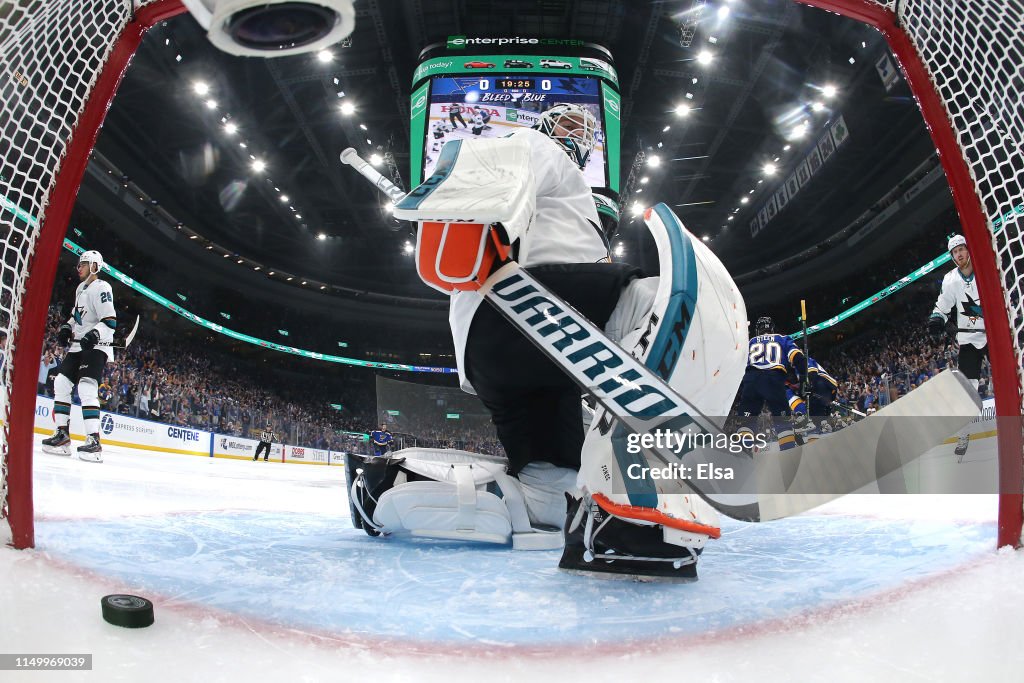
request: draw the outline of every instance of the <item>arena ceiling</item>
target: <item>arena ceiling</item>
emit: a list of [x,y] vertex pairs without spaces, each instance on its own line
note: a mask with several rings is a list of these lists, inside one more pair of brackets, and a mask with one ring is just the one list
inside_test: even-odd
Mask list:
[[[877,32],[853,21],[787,0],[681,0],[669,1],[539,0],[495,2],[483,0],[356,0],[356,26],[350,40],[333,48],[330,62],[308,55],[269,60],[228,56],[212,47],[193,18],[186,14],[153,27],[133,61],[106,120],[96,151],[201,240],[179,240],[176,249],[202,249],[206,240],[246,260],[314,279],[355,290],[436,300],[437,296],[419,282],[405,247],[412,226],[392,220],[375,190],[337,159],[344,147],[392,154],[403,179],[409,178],[409,100],[412,75],[421,49],[450,35],[568,37],[606,45],[614,55],[623,97],[622,172],[626,205],[614,245],[621,245],[622,259],[650,268],[655,262],[640,220],[630,214],[632,204],[668,203],[696,235],[704,236],[733,272],[740,275],[786,258],[842,229],[933,152],[918,110],[902,80],[886,89],[876,63],[887,51]],[[753,238],[749,227],[774,192],[841,116],[849,137],[801,192]],[[252,171],[253,156],[267,163],[263,172]],[[807,120],[805,137],[793,138],[797,125]],[[355,106],[350,116],[340,113],[343,102]],[[765,176],[765,164],[775,164],[776,174]],[[209,86],[205,94],[195,92],[198,81]],[[691,108],[687,116],[677,115],[681,103]],[[703,51],[714,56],[709,64],[698,58]],[[233,134],[225,132],[226,120],[238,127]]]

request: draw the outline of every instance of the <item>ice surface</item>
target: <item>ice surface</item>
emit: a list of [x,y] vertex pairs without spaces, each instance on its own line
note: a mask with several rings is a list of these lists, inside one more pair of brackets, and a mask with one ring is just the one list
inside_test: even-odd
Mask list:
[[[1024,679],[1024,554],[995,551],[994,496],[851,496],[799,518],[761,525],[725,521],[722,538],[704,552],[697,584],[669,585],[596,580],[557,572],[557,554],[404,539],[374,539],[351,527],[341,469],[148,453],[107,447],[103,465],[36,453],[37,550],[0,549],[0,653],[93,653],[94,672],[0,673],[0,680],[252,681],[317,680],[455,680],[597,675],[633,679],[660,673],[679,680],[868,680],[1017,681]],[[145,595],[156,604],[156,624],[140,631],[117,628],[101,621],[99,598],[114,591]]]

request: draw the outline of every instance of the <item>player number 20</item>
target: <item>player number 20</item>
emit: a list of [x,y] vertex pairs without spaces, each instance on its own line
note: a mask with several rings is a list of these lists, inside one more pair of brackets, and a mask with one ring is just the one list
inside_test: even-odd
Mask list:
[[758,365],[766,363],[770,365],[777,365],[781,364],[782,351],[780,346],[777,342],[761,343],[759,342],[752,345],[749,352],[749,360],[751,365]]

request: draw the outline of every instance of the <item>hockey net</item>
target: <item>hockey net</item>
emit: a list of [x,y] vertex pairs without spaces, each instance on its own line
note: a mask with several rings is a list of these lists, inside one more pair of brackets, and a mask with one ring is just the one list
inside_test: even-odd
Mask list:
[[[4,422],[0,468],[0,513],[8,522],[15,547],[34,545],[31,469],[35,387],[42,338],[61,242],[81,178],[103,117],[130,58],[147,28],[184,9],[174,0],[46,0],[23,0],[0,4],[0,62],[2,66],[0,132],[4,152],[0,164],[0,227],[4,241],[0,290],[0,330],[8,335],[2,358],[0,402]],[[941,157],[975,262],[989,338],[998,416],[1020,416],[1022,412],[1022,347],[1024,336],[1021,296],[1024,247],[1017,220],[1024,211],[1024,165],[1016,148],[1024,135],[1024,117],[1016,100],[1002,97],[1003,85],[1019,83],[1024,52],[1018,29],[1024,20],[1024,0],[798,0],[870,24],[884,33],[919,101]],[[1020,420],[1012,429],[1000,428],[1000,545],[1021,543],[1024,468]]]

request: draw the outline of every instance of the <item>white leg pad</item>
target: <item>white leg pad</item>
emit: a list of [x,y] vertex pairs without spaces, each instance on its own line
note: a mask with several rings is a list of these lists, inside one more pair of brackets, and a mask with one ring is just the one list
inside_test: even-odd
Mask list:
[[[383,533],[408,533],[413,536],[507,544],[511,542],[514,549],[554,549],[562,546],[561,526],[565,513],[563,501],[560,516],[552,531],[534,528],[528,510],[531,504],[538,508],[537,500],[543,500],[549,507],[541,509],[550,514],[550,497],[533,492],[526,494],[521,483],[506,474],[505,465],[492,458],[466,453],[427,453],[421,449],[411,454],[404,466],[425,476],[433,476],[438,481],[415,481],[399,484],[381,494],[373,515],[373,521]],[[449,462],[440,470],[438,458],[447,455],[463,462]],[[501,497],[486,490],[488,484],[493,482],[501,492]]]

